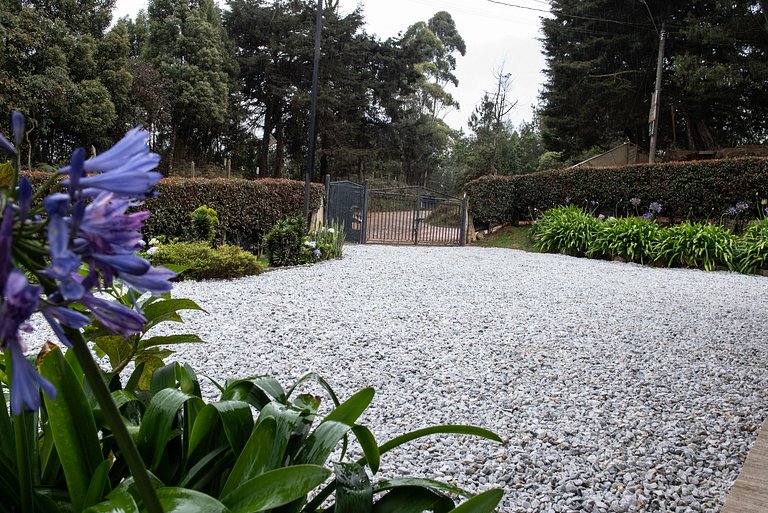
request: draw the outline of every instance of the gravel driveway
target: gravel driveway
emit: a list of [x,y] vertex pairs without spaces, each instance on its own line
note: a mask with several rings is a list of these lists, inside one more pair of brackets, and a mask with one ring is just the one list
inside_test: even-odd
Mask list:
[[768,410],[768,325],[765,320],[768,278],[690,270],[645,268],[635,265],[498,249],[371,246],[346,246],[343,260],[284,270],[230,282],[178,283],[174,296],[195,298],[210,314],[186,313],[187,324],[172,329],[196,332],[210,344],[190,347],[178,359],[191,362],[199,373],[225,378],[270,373],[287,385],[310,370],[324,375],[344,398],[365,386],[374,386],[378,394],[365,419],[380,443],[402,432],[438,423],[471,423],[493,430],[507,442],[503,445],[467,437],[429,438],[383,456],[383,476],[414,474],[441,479],[474,490],[504,487],[503,512],[630,511],[719,511]]

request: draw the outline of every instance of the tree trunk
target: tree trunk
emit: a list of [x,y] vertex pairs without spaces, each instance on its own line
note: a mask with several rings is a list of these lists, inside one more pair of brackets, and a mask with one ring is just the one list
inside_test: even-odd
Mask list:
[[269,153],[270,139],[273,129],[273,112],[274,108],[273,101],[269,101],[266,105],[266,110],[264,116],[264,124],[263,135],[261,143],[258,165],[259,169],[259,176],[264,177],[268,176],[269,164]]
[[281,178],[283,173],[282,173],[284,161],[284,143],[283,122],[282,115],[278,112],[276,118],[275,129],[276,145],[274,166],[273,173],[273,178]]

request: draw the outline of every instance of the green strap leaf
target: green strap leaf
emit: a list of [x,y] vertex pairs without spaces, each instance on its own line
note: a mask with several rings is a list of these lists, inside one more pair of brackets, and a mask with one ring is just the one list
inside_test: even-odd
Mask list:
[[343,423],[351,427],[353,426],[361,414],[365,411],[372,401],[375,393],[373,388],[369,387],[363,389],[356,393],[333,410],[322,422],[328,422],[333,421]]
[[437,493],[450,493],[461,496],[468,497],[474,496],[474,494],[455,486],[444,483],[434,480],[422,478],[412,478],[408,477],[382,481],[376,485],[375,492],[377,493],[401,487],[419,487],[427,489]]
[[367,427],[360,425],[356,425],[351,428],[363,451],[365,458],[372,473],[375,475],[378,471],[380,463],[380,455],[379,448],[373,434]]
[[284,467],[267,472],[245,482],[223,497],[222,502],[234,513],[254,513],[278,507],[304,497],[313,489],[321,484],[330,476],[331,472],[323,467],[315,465],[297,465]]
[[296,461],[300,463],[314,464],[319,465],[324,464],[331,453],[351,427],[344,423],[333,421],[324,421],[309,437],[296,456]]
[[246,443],[253,429],[254,424],[251,409],[247,403],[239,401],[224,401],[206,405],[196,419],[192,428],[189,447],[190,455],[194,454],[195,449],[206,441],[210,439],[213,432],[219,425],[223,426],[227,440],[235,455],[239,455]]
[[[413,431],[399,436],[385,443],[379,447],[381,455],[401,445],[419,438],[436,434],[457,434],[477,436],[495,441],[501,443],[502,441],[496,434],[488,430],[474,426],[464,425],[444,425],[440,426],[434,426]],[[365,461],[358,461],[361,465]]]
[[435,513],[446,513],[454,509],[455,505],[453,501],[448,497],[420,487],[402,487],[391,490],[383,497],[377,501],[373,509],[373,513],[421,513],[427,511]]
[[66,480],[74,510],[78,511],[82,509],[95,472],[104,461],[93,414],[83,390],[82,386],[59,348],[55,348],[40,357],[39,370],[41,375],[53,384],[58,393],[54,401],[44,394],[44,399],[49,422],[59,458]]
[[139,508],[135,500],[131,494],[125,491],[123,491],[116,493],[113,491],[110,495],[108,500],[88,508],[82,513],[139,513]]
[[151,461],[150,469],[156,473],[168,443],[173,436],[172,426],[179,411],[185,402],[190,400],[201,401],[193,396],[172,388],[166,388],[158,392],[151,400],[140,426],[137,443],[139,449],[143,456],[145,461]]
[[334,513],[371,513],[373,505],[373,490],[369,479],[365,471],[361,466],[351,463],[334,463],[334,471],[337,485],[336,500]]
[[220,502],[214,498],[201,492],[185,488],[165,487],[157,490],[158,498],[163,508],[164,513],[229,513],[229,510]]
[[162,336],[156,336],[141,340],[139,344],[139,348],[140,350],[152,347],[170,345],[192,343],[205,343],[205,341],[195,334],[176,334],[178,335]]
[[500,489],[492,489],[477,495],[473,497],[451,511],[451,513],[493,513],[496,507],[503,498],[503,491]]
[[242,483],[272,469],[273,453],[276,449],[276,434],[277,424],[275,419],[270,417],[260,421],[253,431],[231,471],[220,495],[225,496]]
[[85,507],[87,507],[99,503],[106,494],[109,489],[109,477],[110,461],[104,460],[95,471],[89,484],[86,496],[83,502]]

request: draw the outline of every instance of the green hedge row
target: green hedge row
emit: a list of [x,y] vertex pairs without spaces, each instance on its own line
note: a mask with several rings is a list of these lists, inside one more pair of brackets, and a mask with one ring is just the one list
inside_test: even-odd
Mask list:
[[[234,179],[194,179],[173,177],[164,179],[155,187],[160,195],[145,202],[144,208],[153,213],[145,225],[144,233],[148,237],[164,235],[170,238],[188,238],[192,229],[190,213],[203,204],[216,210],[220,223],[219,233],[223,234],[225,241],[247,247],[260,242],[262,237],[281,219],[303,214],[304,183],[299,181],[276,179],[250,180]],[[321,184],[312,184],[310,200],[310,212],[318,210],[325,193]]]
[[652,202],[659,202],[663,208],[661,216],[682,219],[717,219],[738,201],[749,202],[752,217],[757,217],[762,199],[768,198],[768,158],[746,158],[676,163],[646,164],[607,168],[582,168],[547,171],[523,175],[482,177],[467,184],[466,188],[470,201],[470,211],[476,223],[504,224],[532,219],[534,210],[541,211],[570,202],[587,207],[605,215],[623,215],[636,212],[628,200],[635,197],[641,199],[640,214]]
[[[304,182],[280,179],[247,180],[239,179],[196,179],[172,177],[163,179],[156,187],[159,196],[146,201],[141,208],[149,210],[152,214],[145,224],[144,233],[147,239],[163,234],[170,239],[177,237],[184,239],[190,238],[192,229],[190,214],[203,204],[215,209],[221,224],[218,230],[226,242],[237,244],[246,247],[259,244],[263,236],[281,219],[303,214]],[[312,184],[310,200],[310,211],[314,213],[318,209],[325,194],[322,184]],[[52,174],[43,172],[28,172],[34,187],[40,186]]]

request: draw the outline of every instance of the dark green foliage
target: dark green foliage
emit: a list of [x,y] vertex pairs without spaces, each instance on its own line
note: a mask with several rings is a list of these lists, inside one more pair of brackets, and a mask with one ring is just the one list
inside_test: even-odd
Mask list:
[[275,225],[265,236],[265,244],[269,259],[270,266],[279,267],[297,265],[307,262],[307,257],[304,247],[304,243],[305,223],[301,215],[280,220]]
[[176,266],[183,268],[178,277],[197,280],[214,279],[230,279],[263,273],[263,268],[254,255],[236,246],[223,245],[213,248],[207,243],[201,242],[179,242],[157,246],[157,251],[149,257],[153,265]]
[[[189,213],[204,203],[215,210],[221,223],[220,237],[227,243],[237,244],[246,248],[259,246],[263,237],[280,219],[301,214],[303,207],[303,182],[266,179],[257,181],[234,179],[199,179],[169,178],[161,181],[156,188],[160,195],[145,202],[144,208],[152,213],[145,226],[144,233],[147,239],[161,235],[172,238],[191,239]],[[319,206],[324,195],[324,188],[319,184],[312,184],[310,210],[315,211]]]
[[700,268],[710,272],[717,266],[732,268],[734,261],[734,252],[736,244],[736,237],[726,229],[720,226],[707,223],[694,223],[687,221],[681,224],[663,228],[658,235],[658,241],[655,246],[655,252],[658,259],[666,262],[670,267],[677,266]]
[[196,240],[212,243],[216,235],[216,229],[220,224],[216,211],[206,205],[202,205],[196,209],[190,215],[192,222],[194,236]]
[[743,233],[736,247],[734,259],[734,264],[737,271],[744,273],[753,273],[759,270],[763,270],[768,269],[768,217],[749,223]]
[[632,217],[617,219],[609,219],[600,224],[599,228],[594,235],[589,251],[587,256],[605,256],[611,258],[619,257],[631,262],[636,262],[642,264],[649,264],[655,260],[654,245],[658,239],[659,227],[655,222],[642,218]]
[[617,216],[635,212],[628,200],[638,197],[645,208],[651,202],[658,202],[663,206],[662,216],[680,219],[715,219],[738,201],[746,200],[752,202],[768,197],[768,159],[749,158],[740,159],[647,165],[637,165],[615,168],[582,168],[550,171],[507,177],[484,177],[469,183],[466,187],[470,200],[470,210],[476,222],[511,223],[530,218],[535,209],[543,210],[572,201],[576,204],[588,204],[592,201],[599,202],[598,213]]
[[551,251],[576,256],[586,256],[601,225],[600,221],[582,208],[572,205],[568,205],[547,210],[537,220],[532,230],[532,237],[535,245],[539,250],[547,252]]
[[552,0],[552,16],[542,20],[543,42],[547,65],[541,110],[544,141],[548,150],[560,151],[568,161],[592,147],[605,147],[618,140],[627,140],[648,148],[648,114],[655,80],[656,58],[660,40],[656,29],[666,22],[667,40],[664,64],[659,126],[660,148],[675,146],[695,150],[763,142],[768,134],[766,89],[763,85],[768,77],[765,55],[768,50],[764,18],[756,0],[739,0],[731,2],[692,2],[684,0],[591,0]]

